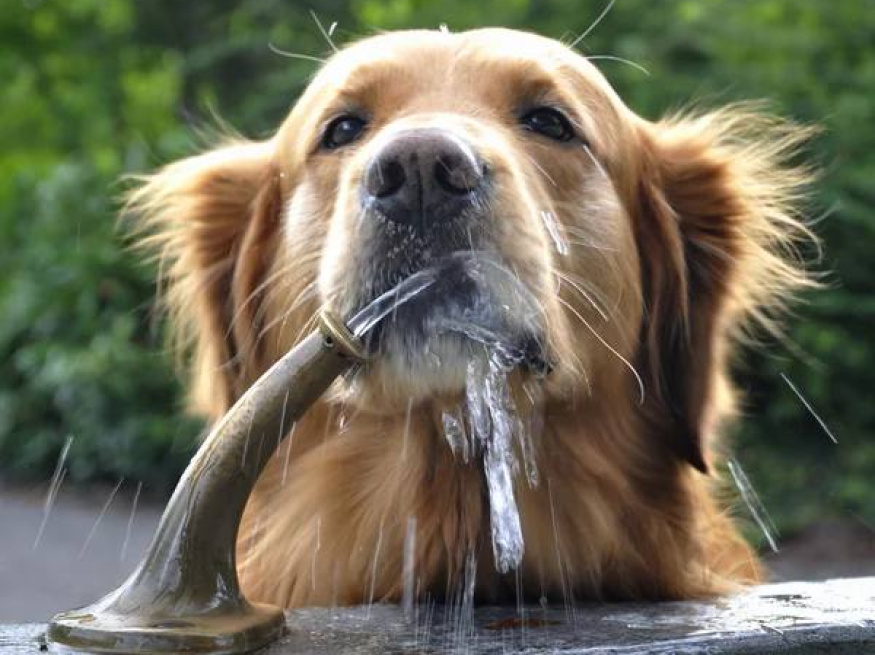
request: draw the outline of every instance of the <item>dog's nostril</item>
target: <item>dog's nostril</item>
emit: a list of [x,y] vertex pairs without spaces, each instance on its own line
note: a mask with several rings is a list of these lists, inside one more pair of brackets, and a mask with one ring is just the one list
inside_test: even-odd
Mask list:
[[394,224],[404,224],[416,229],[424,229],[442,222],[454,219],[467,220],[474,217],[480,190],[486,187],[486,174],[485,165],[473,149],[459,138],[440,129],[406,130],[388,140],[369,163],[363,182],[363,197],[364,209]]
[[377,162],[373,164],[368,172],[366,183],[367,189],[370,194],[378,198],[383,198],[391,195],[397,192],[406,183],[406,175],[404,167],[398,160],[390,160],[389,161]]
[[463,195],[471,192],[479,186],[484,174],[474,162],[470,162],[461,157],[443,155],[437,159],[434,170],[435,179],[442,189],[452,194]]

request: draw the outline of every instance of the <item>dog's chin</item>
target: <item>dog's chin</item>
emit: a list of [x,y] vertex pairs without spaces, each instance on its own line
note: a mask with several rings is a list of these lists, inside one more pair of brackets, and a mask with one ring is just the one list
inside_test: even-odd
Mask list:
[[455,394],[464,391],[469,361],[481,355],[482,347],[466,337],[456,334],[423,334],[413,341],[408,336],[393,330],[388,333],[383,345],[382,373],[385,387],[395,387],[400,394],[419,399],[426,397]]
[[[375,334],[370,346],[379,365],[370,372],[366,370],[358,377],[358,385],[377,386],[381,396],[418,400],[434,397],[448,397],[464,392],[471,362],[490,359],[507,370],[519,367],[526,373],[542,376],[549,370],[539,330],[520,316],[508,316],[502,312],[492,311],[495,302],[484,303],[483,298],[444,297],[429,295],[412,305],[400,308],[395,316],[389,317]],[[370,396],[366,388],[359,386],[358,391]]]
[[[470,362],[480,359],[492,359],[508,370],[521,366],[542,375],[547,368],[543,346],[543,329],[537,303],[525,284],[493,255],[464,251],[449,255],[435,265],[438,275],[429,285],[406,299],[382,318],[363,338],[366,348],[373,356],[374,364],[358,371],[348,389],[352,396],[416,399],[454,394],[464,390]],[[381,288],[365,284],[357,306],[369,306],[375,296],[387,293]],[[397,276],[378,271],[364,279],[391,280]]]

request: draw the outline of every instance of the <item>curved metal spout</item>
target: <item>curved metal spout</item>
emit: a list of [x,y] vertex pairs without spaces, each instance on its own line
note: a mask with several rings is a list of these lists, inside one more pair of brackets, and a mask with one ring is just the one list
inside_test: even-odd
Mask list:
[[48,640],[70,648],[92,652],[189,653],[242,653],[259,647],[281,635],[285,623],[279,608],[249,603],[240,592],[235,557],[238,528],[247,499],[262,470],[294,423],[340,374],[366,357],[358,339],[338,318],[323,313],[320,328],[277,362],[244,394],[208,436],[186,470],[168,504],[151,545],[141,564],[123,585],[93,605],[54,616],[47,631]]

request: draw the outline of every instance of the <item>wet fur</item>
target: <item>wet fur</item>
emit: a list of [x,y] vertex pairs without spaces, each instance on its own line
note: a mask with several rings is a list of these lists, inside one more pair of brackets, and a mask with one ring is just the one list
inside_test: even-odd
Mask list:
[[[796,212],[808,172],[787,165],[808,133],[747,105],[646,121],[628,110],[590,63],[554,41],[499,29],[459,34],[397,33],[362,41],[331,59],[274,137],[262,142],[238,141],[172,165],[145,179],[131,195],[129,210],[142,217],[145,243],[159,254],[166,301],[181,351],[190,354],[192,408],[213,420],[310,327],[320,304],[343,308],[352,301],[342,281],[352,279],[357,244],[350,214],[362,157],[353,153],[334,160],[312,154],[319,111],[350,85],[371,86],[355,92],[389,116],[381,130],[431,120],[448,121],[497,162],[502,187],[492,212],[504,220],[494,237],[500,251],[543,304],[547,348],[557,367],[546,383],[545,427],[536,445],[541,484],[531,489],[520,475],[516,489],[526,548],[519,578],[494,571],[482,467],[453,457],[440,429],[440,410],[458,401],[453,381],[377,366],[353,388],[339,384],[300,422],[266,469],[247,508],[239,542],[239,573],[249,598],[289,606],[395,600],[402,596],[403,545],[410,517],[415,517],[415,594],[441,598],[459,593],[468,557],[476,557],[476,597],[483,601],[512,601],[520,590],[526,598],[687,598],[719,594],[761,579],[761,567],[730,516],[716,467],[723,457],[718,437],[736,409],[728,364],[747,325],[770,322],[793,292],[812,284],[798,266],[793,243],[808,236]],[[504,95],[553,83],[581,112],[590,152],[563,152],[502,127]],[[546,206],[556,215],[572,248],[569,257],[557,257],[543,224],[531,217]],[[420,72],[452,61],[460,86],[433,89]],[[384,68],[392,73],[392,83],[378,77]],[[483,82],[494,77],[502,90]]]

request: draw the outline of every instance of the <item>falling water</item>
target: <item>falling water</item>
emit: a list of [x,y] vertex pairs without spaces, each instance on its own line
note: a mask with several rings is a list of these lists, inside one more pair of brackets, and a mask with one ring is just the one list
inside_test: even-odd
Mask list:
[[415,516],[410,516],[407,521],[403,553],[403,565],[402,578],[403,582],[402,599],[402,606],[405,616],[409,619],[413,617],[413,613],[415,601],[415,553],[416,527],[417,521]]
[[740,493],[753,518],[761,530],[772,551],[777,553],[779,549],[775,537],[776,529],[765,508],[755,491],[746,474],[736,460],[728,460],[727,465],[734,482]]
[[[446,411],[441,417],[444,433],[451,450],[466,462],[477,453],[482,454],[490,511],[493,550],[496,569],[505,573],[519,566],[524,550],[520,518],[514,494],[514,480],[521,469],[529,486],[539,483],[533,441],[539,431],[540,395],[538,389],[531,387],[525,392],[533,408],[525,422],[519,418],[508,380],[511,370],[522,364],[538,372],[547,368],[525,341],[521,344],[520,325],[531,326],[540,310],[537,300],[513,272],[492,255],[481,252],[459,252],[444,258],[433,266],[415,273],[359,311],[347,324],[357,337],[366,336],[381,320],[440,280],[449,271],[461,269],[478,290],[473,305],[432,318],[430,328],[436,333],[461,335],[470,346],[466,380],[465,406],[467,422],[460,411]],[[559,253],[568,249],[555,224],[550,232]],[[405,423],[405,447],[409,420],[409,407]],[[522,468],[518,460],[517,451],[522,455]]]
[[452,411],[444,411],[442,414],[442,421],[443,433],[454,456],[461,457],[462,461],[467,464],[471,456],[471,448],[469,444],[469,439],[465,429],[464,419],[458,408]]
[[785,373],[779,373],[782,378],[811,414],[834,444],[838,444],[838,440],[825,422],[806,399]]
[[365,335],[378,323],[401,305],[407,302],[435,283],[439,279],[441,268],[436,266],[421,270],[409,276],[399,284],[378,297],[358,312],[346,323],[356,337],[361,337]]
[[[528,384],[524,392],[532,410],[525,414],[525,421],[520,418],[508,381],[510,373],[521,364],[537,370],[546,368],[536,363],[527,346],[520,344],[520,329],[511,327],[516,319],[527,325],[538,312],[537,302],[514,274],[487,253],[459,253],[452,260],[461,263],[468,278],[481,289],[472,306],[431,318],[430,328],[438,334],[454,334],[465,339],[469,347],[465,391],[464,415],[459,409],[442,412],[441,419],[444,435],[453,454],[467,463],[477,453],[482,456],[489,503],[493,550],[496,568],[504,574],[520,565],[525,550],[519,514],[514,493],[514,481],[521,469],[530,487],[538,484],[534,442],[540,432],[541,396],[539,387]],[[501,287],[499,301],[490,292],[496,285]],[[418,293],[420,283],[410,284],[412,294]],[[431,283],[432,275],[426,272],[421,281]],[[517,453],[522,457],[521,468]]]
[[[539,484],[531,431],[519,417],[508,383],[508,375],[511,368],[500,352],[493,351],[484,359],[473,359],[469,362],[466,384],[466,408],[472,436],[472,445],[482,452],[490,509],[493,551],[497,569],[504,573],[516,568],[521,562],[524,550],[524,542],[512,483],[520,469],[516,451],[522,455],[525,478],[531,487]],[[444,413],[445,434],[452,444],[461,440],[457,431],[462,424],[456,422],[454,416]],[[532,414],[538,414],[541,407],[533,408]]]
[[132,502],[130,513],[126,528],[125,535],[120,554],[120,560],[124,562],[130,538],[132,528],[137,509],[139,499],[142,489],[142,481],[139,481]]
[[42,517],[33,545],[33,549],[36,549],[39,544],[50,514],[56,500],[57,494],[64,480],[66,473],[65,462],[74,438],[72,435],[68,436],[61,450],[47,493],[44,503]]
[[78,557],[81,559],[91,542],[103,518],[118,492],[124,481],[124,478],[121,478],[109,495],[97,516],[94,523],[85,540],[79,552]]
[[506,386],[506,374],[498,365],[495,357],[490,357],[488,371],[485,376],[473,366],[469,367],[468,387],[476,390],[482,400],[468,411],[484,412],[485,416],[478,423],[482,426],[489,425],[489,431],[484,433],[480,427],[476,434],[484,449],[483,461],[487,482],[492,532],[493,551],[497,569],[504,573],[518,566],[521,562],[524,548],[521,526],[513,489],[513,480],[517,467],[512,441],[515,426]]
[[291,452],[294,442],[294,436],[297,425],[297,422],[293,423],[286,437],[287,445],[284,460],[282,477],[281,482],[281,486],[285,486],[287,479],[288,471],[290,463]]
[[558,254],[562,256],[568,255],[569,251],[568,243],[561,233],[559,227],[556,217],[551,211],[542,211],[540,214],[543,222]]
[[372,608],[374,601],[376,587],[377,571],[383,537],[383,523],[381,522],[379,530],[372,563],[371,572],[367,611],[366,618],[370,618]]

